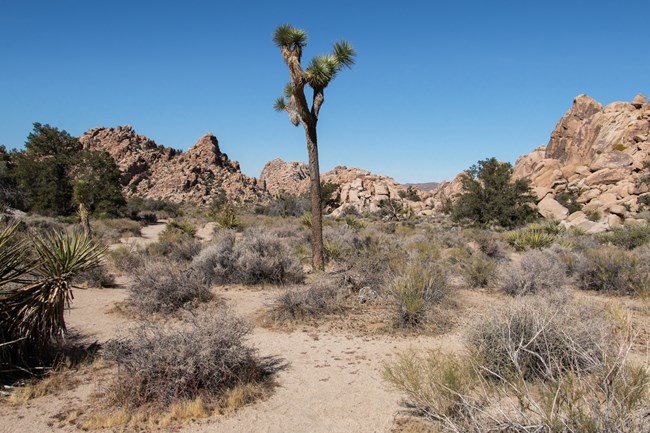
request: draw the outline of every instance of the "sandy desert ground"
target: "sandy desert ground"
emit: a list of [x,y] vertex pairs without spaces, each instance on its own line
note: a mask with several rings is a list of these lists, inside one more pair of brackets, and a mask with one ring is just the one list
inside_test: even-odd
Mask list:
[[[258,315],[282,288],[271,286],[254,287],[226,286],[213,289],[220,299],[225,300],[230,308],[256,325],[248,341],[259,350],[260,355],[280,357],[287,365],[277,376],[277,387],[268,399],[251,404],[229,416],[215,416],[176,427],[171,431],[187,433],[228,432],[285,433],[289,432],[336,433],[388,432],[394,427],[402,395],[389,389],[381,378],[382,365],[400,352],[411,347],[461,351],[462,318],[467,318],[494,302],[493,298],[477,292],[465,297],[461,323],[454,331],[439,336],[389,335],[328,325],[303,325],[291,330],[277,330],[259,326]],[[80,431],[66,419],[72,411],[88,403],[90,396],[98,390],[110,375],[110,366],[95,371],[84,369],[74,387],[17,405],[0,404],[0,433],[35,433]],[[128,316],[115,310],[115,306],[126,298],[129,279],[122,277],[117,288],[76,290],[74,302],[66,317],[69,327],[90,342],[103,342],[121,335],[133,322]],[[160,224],[144,228],[142,238],[126,240],[127,243],[154,242],[164,226]]]

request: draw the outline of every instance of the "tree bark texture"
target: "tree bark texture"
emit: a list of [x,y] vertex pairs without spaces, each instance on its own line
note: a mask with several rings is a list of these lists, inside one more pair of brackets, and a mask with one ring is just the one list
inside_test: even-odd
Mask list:
[[312,250],[312,265],[314,270],[324,270],[323,238],[322,231],[322,220],[321,189],[318,152],[316,126],[314,121],[314,125],[305,125],[308,151],[310,178],[310,195],[312,218],[312,224],[311,228],[312,234],[311,238]]

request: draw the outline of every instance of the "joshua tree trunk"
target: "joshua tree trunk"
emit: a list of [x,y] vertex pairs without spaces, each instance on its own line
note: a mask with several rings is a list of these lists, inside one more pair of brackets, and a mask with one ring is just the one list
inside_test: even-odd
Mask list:
[[83,232],[86,236],[90,236],[91,232],[91,230],[89,220],[89,212],[85,204],[84,203],[80,203],[78,212],[79,212],[80,221],[82,228]]
[[323,240],[322,233],[322,219],[321,190],[318,153],[316,125],[314,121],[314,125],[305,126],[308,151],[310,179],[310,195],[312,218],[312,234],[311,238],[312,250],[312,265],[314,270],[324,270]]
[[[332,54],[313,58],[306,70],[302,70],[301,63],[302,50],[307,41],[307,33],[286,23],[277,28],[272,39],[280,49],[283,58],[289,69],[290,75],[290,81],[284,89],[284,95],[276,100],[273,108],[277,111],[286,111],[289,115],[291,121],[294,126],[302,124],[305,130],[308,150],[310,181],[310,195],[312,218],[312,265],[314,270],[324,270],[321,192],[316,125],[318,121],[320,109],[324,101],[324,90],[340,70],[353,64],[356,52],[347,41],[339,41],[334,44]],[[304,91],[306,84],[313,88],[313,99],[311,109],[308,104]]]

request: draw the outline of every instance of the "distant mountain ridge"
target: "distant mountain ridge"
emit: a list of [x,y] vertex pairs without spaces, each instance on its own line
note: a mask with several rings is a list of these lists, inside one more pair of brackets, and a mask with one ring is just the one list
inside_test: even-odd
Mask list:
[[427,192],[431,192],[437,188],[440,184],[440,182],[428,182],[424,183],[409,183],[403,184],[404,186],[409,187],[413,187],[421,191]]

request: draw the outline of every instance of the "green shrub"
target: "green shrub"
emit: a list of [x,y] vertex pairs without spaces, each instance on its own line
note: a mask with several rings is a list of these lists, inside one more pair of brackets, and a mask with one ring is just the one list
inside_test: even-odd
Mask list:
[[646,244],[650,241],[650,225],[646,224],[641,224],[639,225],[629,225],[614,229],[608,232],[599,234],[598,239],[603,243],[609,244],[630,250]]
[[594,209],[589,209],[584,211],[585,215],[587,219],[593,222],[597,222],[601,220],[602,219],[602,215],[598,210]]
[[168,236],[172,236],[175,229],[182,232],[190,237],[194,237],[197,230],[195,226],[189,222],[181,219],[170,219],[167,223],[166,229],[161,234],[161,239],[165,239]]
[[219,227],[226,229],[233,229],[238,227],[239,223],[234,207],[228,202],[224,203],[220,210],[215,217],[215,221]]
[[576,202],[580,195],[578,191],[565,191],[560,193],[555,196],[555,200],[563,206],[569,210],[569,214],[582,210],[583,204]]
[[512,181],[512,166],[508,163],[499,162],[493,157],[479,162],[466,171],[461,179],[463,190],[449,206],[452,220],[459,222],[467,222],[474,225],[482,226],[497,225],[510,228],[522,225],[533,220],[537,217],[537,213],[530,205],[535,202],[535,197],[528,181],[522,180]]
[[450,293],[451,289],[447,282],[447,276],[443,267],[435,264],[430,264],[426,266],[416,263],[410,263],[399,275],[395,277],[390,285],[389,292],[393,298],[395,310],[395,322],[397,327],[411,327],[420,325],[426,320],[426,316],[431,305],[441,303]]
[[573,268],[578,280],[579,287],[586,290],[604,291],[619,294],[640,294],[647,293],[649,288],[646,274],[642,272],[640,266],[646,263],[640,263],[637,253],[621,250],[615,247],[607,246],[584,251],[581,255],[576,257]]
[[534,227],[530,228],[522,229],[506,233],[504,236],[507,242],[519,251],[529,248],[534,248],[538,249],[551,247],[555,239],[555,236],[539,228]]

